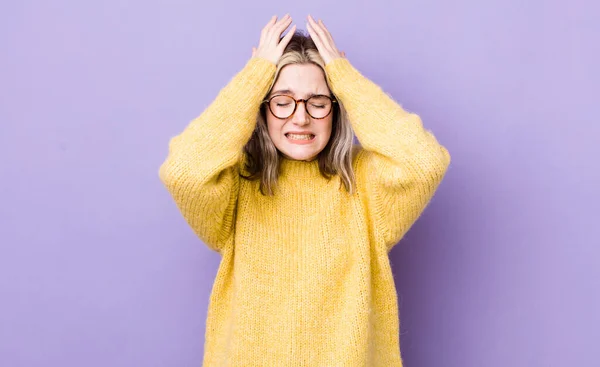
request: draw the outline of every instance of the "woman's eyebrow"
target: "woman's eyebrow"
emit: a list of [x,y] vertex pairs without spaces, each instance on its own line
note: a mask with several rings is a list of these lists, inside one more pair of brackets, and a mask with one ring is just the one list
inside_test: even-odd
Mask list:
[[291,90],[287,89],[284,89],[280,90],[272,91],[270,94],[270,96],[283,94],[288,95],[294,95],[294,94]]
[[[284,89],[280,90],[272,91],[270,94],[270,96],[279,95],[290,95],[295,96],[295,93],[292,91],[288,89]],[[318,95],[324,95],[321,93],[308,93],[305,97],[305,99],[307,99],[313,96]]]

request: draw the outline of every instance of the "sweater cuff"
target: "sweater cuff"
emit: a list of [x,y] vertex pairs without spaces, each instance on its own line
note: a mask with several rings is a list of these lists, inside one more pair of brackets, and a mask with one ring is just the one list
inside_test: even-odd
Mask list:
[[254,94],[258,93],[258,98],[262,98],[270,86],[270,82],[274,75],[276,70],[276,66],[268,60],[261,58],[252,58],[247,63],[244,69],[238,76],[240,79],[240,84],[234,87],[236,91],[242,93],[242,94],[235,97],[236,102],[238,102],[242,105],[251,105],[255,103],[257,96]]
[[[211,107],[218,109],[221,114],[227,114],[243,120],[255,111],[267,92],[275,72],[276,68],[271,62],[265,59],[253,58],[248,60],[243,69],[234,76],[230,81],[219,93],[217,98],[218,102]],[[230,107],[235,105],[235,109]]]
[[340,93],[343,86],[349,83],[354,83],[359,82],[363,78],[362,74],[352,66],[348,59],[340,57],[331,61],[326,65],[325,70],[330,87],[336,96]]

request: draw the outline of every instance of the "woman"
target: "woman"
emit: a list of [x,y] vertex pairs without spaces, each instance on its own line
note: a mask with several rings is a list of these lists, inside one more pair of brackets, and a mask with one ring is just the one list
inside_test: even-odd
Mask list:
[[[204,366],[401,366],[397,298],[388,253],[424,210],[444,176],[450,161],[448,151],[423,127],[419,117],[404,110],[377,86],[360,74],[337,49],[325,25],[308,17],[308,37],[295,32],[295,26],[282,38],[292,21],[288,15],[278,21],[274,16],[262,31],[259,43],[248,63],[219,94],[214,102],[179,135],[171,140],[168,158],[161,167],[160,176],[190,226],[208,246],[223,256],[211,295],[207,319]],[[352,147],[354,132],[362,147]]]

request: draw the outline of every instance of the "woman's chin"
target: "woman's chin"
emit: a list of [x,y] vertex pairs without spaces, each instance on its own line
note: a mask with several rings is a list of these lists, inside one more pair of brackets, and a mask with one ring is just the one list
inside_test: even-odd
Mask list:
[[282,154],[288,159],[300,161],[311,161],[315,159],[318,155],[319,152],[312,151],[314,150],[309,151],[284,150],[286,151],[282,151]]

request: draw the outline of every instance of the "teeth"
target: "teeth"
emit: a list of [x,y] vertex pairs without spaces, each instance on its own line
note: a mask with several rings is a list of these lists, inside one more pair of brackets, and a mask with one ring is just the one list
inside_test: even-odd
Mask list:
[[313,135],[311,134],[303,135],[291,134],[287,134],[288,138],[294,139],[295,140],[308,140],[312,139]]

